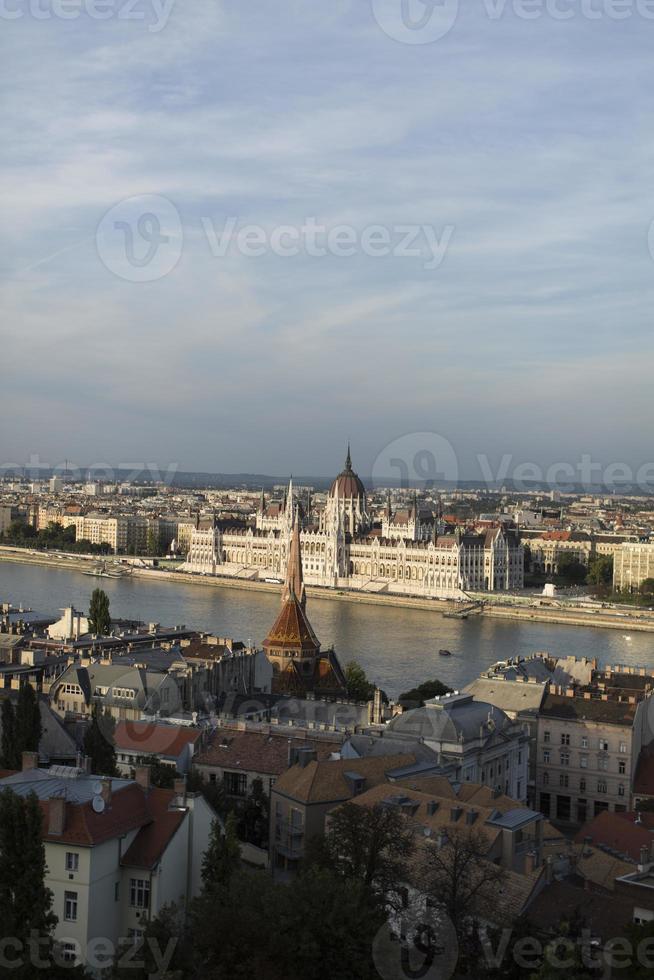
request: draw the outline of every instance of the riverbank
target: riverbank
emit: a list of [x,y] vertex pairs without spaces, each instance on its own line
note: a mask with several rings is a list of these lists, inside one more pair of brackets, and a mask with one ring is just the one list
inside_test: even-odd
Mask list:
[[[654,632],[654,615],[639,610],[599,608],[528,605],[526,596],[516,600],[508,600],[506,596],[492,597],[484,594],[483,603],[472,609],[457,601],[331,589],[307,586],[307,596],[330,601],[428,611],[441,617],[476,617],[513,620],[526,622],[619,630],[626,632]],[[280,594],[280,585],[273,583],[216,576],[203,576],[168,570],[133,566],[133,577],[163,584],[180,584],[208,589],[228,589],[261,593]],[[40,553],[0,546],[0,561],[13,562],[86,572],[98,561],[97,557],[66,556],[58,553]],[[99,576],[98,585],[104,580]]]

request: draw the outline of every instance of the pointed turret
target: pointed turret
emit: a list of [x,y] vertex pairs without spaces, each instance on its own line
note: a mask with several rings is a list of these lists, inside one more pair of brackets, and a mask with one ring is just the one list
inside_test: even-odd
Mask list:
[[263,486],[261,489],[259,505],[259,512],[262,516],[265,512],[265,496]]
[[350,447],[350,442],[348,441],[347,449],[347,453],[345,465],[345,472],[352,472],[351,452]]
[[299,506],[295,511],[289,553],[286,575],[282,599],[283,603],[293,597],[297,599],[304,609],[306,605],[306,592],[303,579],[301,554],[300,533],[300,525]]
[[387,503],[386,514],[388,522],[390,523],[392,519],[391,493],[390,488],[387,492]]

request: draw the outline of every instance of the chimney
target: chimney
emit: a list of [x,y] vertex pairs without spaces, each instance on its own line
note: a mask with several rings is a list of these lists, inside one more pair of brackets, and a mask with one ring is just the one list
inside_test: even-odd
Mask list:
[[112,793],[112,780],[108,777],[102,777],[100,781],[101,783],[101,796],[105,804],[105,807],[109,807],[111,803]]
[[81,767],[86,775],[91,775],[92,771],[92,760],[90,756],[83,755],[82,758],[82,763]]
[[457,822],[460,816],[461,816],[462,810],[459,806],[453,806],[450,811],[450,818],[452,822]]
[[465,819],[466,825],[471,826],[474,824],[477,818],[478,814],[476,810],[470,810],[466,812]]
[[529,874],[535,871],[538,866],[538,862],[537,853],[534,851],[529,851],[525,857],[525,874]]
[[66,801],[65,797],[55,797],[48,800],[48,834],[55,836],[61,836],[65,830]]
[[551,856],[548,856],[546,860],[546,883],[551,885],[553,878],[553,860]]
[[648,867],[650,858],[650,848],[646,845],[642,845],[640,849],[639,866],[639,870],[644,870]]
[[38,753],[36,752],[22,751],[22,771],[24,772],[38,768]]
[[173,786],[175,797],[173,802],[175,806],[184,807],[186,804],[186,778],[184,777],[174,780]]
[[145,765],[143,766],[137,766],[135,770],[135,780],[137,784],[143,788],[146,792],[149,791],[151,783],[151,769],[149,765]]
[[427,815],[433,815],[437,812],[439,805],[438,801],[430,800],[427,804]]

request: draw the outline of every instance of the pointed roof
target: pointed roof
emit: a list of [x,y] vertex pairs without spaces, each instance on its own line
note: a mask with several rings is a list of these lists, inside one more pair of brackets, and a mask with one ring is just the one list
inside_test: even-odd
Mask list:
[[299,508],[295,508],[286,575],[282,597],[282,601],[287,601],[293,594],[304,608],[306,604],[306,593],[303,578],[301,554]]
[[365,489],[363,484],[357,474],[353,471],[351,457],[350,445],[348,441],[347,453],[344,470],[339,474],[333,482],[330,491],[330,496],[347,499],[358,499],[365,498]]

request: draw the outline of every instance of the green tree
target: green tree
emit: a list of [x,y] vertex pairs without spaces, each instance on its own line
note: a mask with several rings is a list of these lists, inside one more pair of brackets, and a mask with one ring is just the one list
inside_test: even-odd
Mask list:
[[641,594],[645,596],[650,597],[654,596],[654,578],[646,578],[641,584],[639,590]]
[[17,756],[19,762],[24,751],[38,752],[42,731],[40,709],[38,696],[30,684],[25,683],[20,686],[15,717],[15,733]]
[[611,584],[613,577],[613,560],[612,556],[600,556],[595,557],[590,564],[588,574],[588,582],[597,586]]
[[160,788],[169,789],[173,788],[175,779],[179,776],[173,767],[161,761],[157,758],[148,756],[137,757],[134,766],[148,766],[150,769],[150,777],[151,785]]
[[109,599],[107,595],[103,590],[98,588],[94,590],[91,597],[88,617],[89,623],[89,631],[94,634],[101,635],[106,635],[110,633],[111,623],[109,608]]
[[378,805],[369,808],[348,801],[330,814],[329,827],[324,837],[315,837],[309,842],[307,864],[330,871],[339,877],[358,883],[367,902],[381,906],[397,904],[398,889],[406,877],[407,863],[413,851],[415,837],[407,828],[404,817],[397,809]]
[[160,980],[179,980],[193,975],[192,967],[194,956],[191,938],[183,911],[175,903],[163,907],[157,916],[148,922],[136,956],[123,957],[123,953],[133,952],[132,944],[121,949],[110,974],[112,980],[149,980],[153,978]]
[[440,697],[452,692],[452,689],[435,678],[435,680],[425,682],[401,694],[399,698],[399,702],[414,702],[421,706],[424,705],[425,701],[436,697]]
[[[51,933],[57,921],[51,910],[53,894],[45,887],[45,851],[41,835],[42,813],[36,795],[31,793],[23,799],[8,788],[0,792],[0,919],[3,935],[15,938],[26,950],[33,931],[45,942],[41,947],[41,958],[47,959],[48,948],[52,951]],[[27,980],[33,980],[34,968],[26,955],[24,963],[10,972],[12,976]]]
[[373,699],[375,689],[375,685],[369,681],[362,667],[355,661],[350,661],[345,668],[345,675],[348,698],[361,702],[367,702]]
[[2,735],[0,751],[1,756],[0,761],[3,768],[14,770],[19,769],[20,765],[18,759],[16,741],[16,724],[14,708],[12,703],[9,697],[5,697],[2,702],[1,716],[2,724]]
[[237,810],[239,839],[252,843],[259,847],[267,845],[269,820],[269,799],[264,790],[262,780],[258,778],[253,780],[252,788],[246,800]]
[[240,867],[240,847],[238,839],[236,817],[234,813],[230,813],[226,821],[224,834],[219,820],[213,820],[208,848],[203,857],[202,866],[202,875],[203,887],[206,892],[214,892],[218,886],[228,885],[233,874]]
[[91,760],[92,773],[99,775],[112,776],[117,776],[115,745],[114,733],[115,729],[115,722],[109,712],[105,712],[97,704],[93,706],[92,718],[84,737],[84,752]]
[[586,581],[587,571],[586,566],[581,563],[570,553],[564,553],[558,557],[557,566],[557,573],[559,577],[566,585],[578,585],[582,584]]

